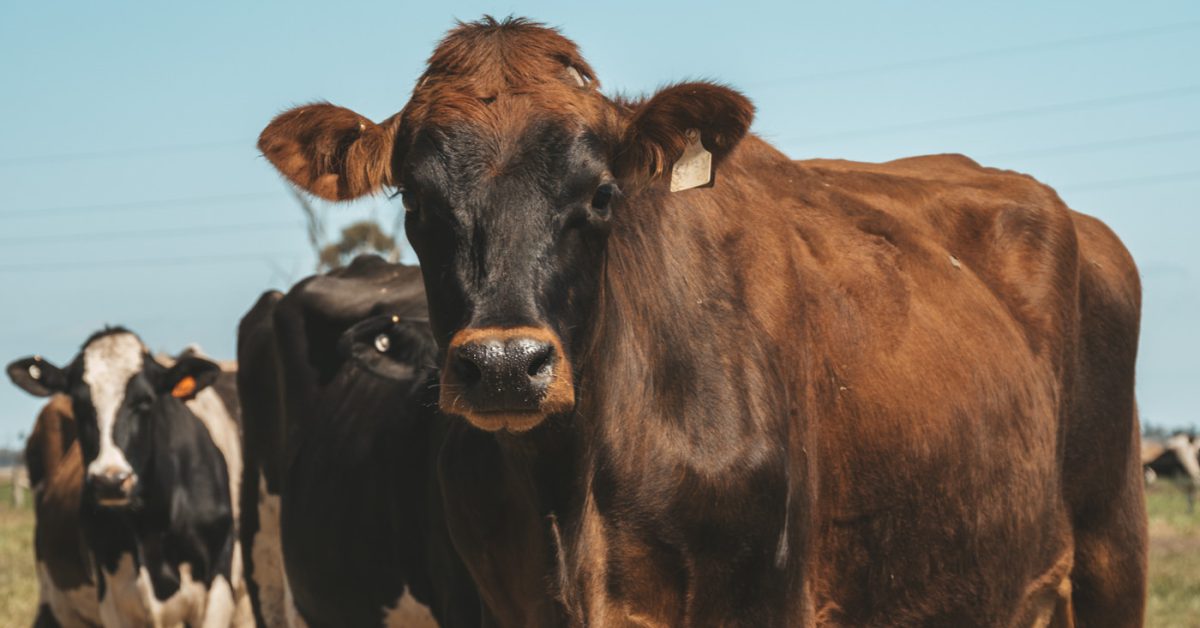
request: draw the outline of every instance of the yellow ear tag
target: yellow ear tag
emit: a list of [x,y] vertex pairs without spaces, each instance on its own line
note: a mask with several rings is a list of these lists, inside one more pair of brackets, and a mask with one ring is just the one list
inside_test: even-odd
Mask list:
[[686,135],[688,142],[681,157],[673,164],[670,185],[670,192],[676,192],[708,185],[712,180],[712,154],[702,146],[700,132],[695,129],[689,129]]
[[194,376],[186,376],[177,383],[171,392],[173,397],[183,399],[190,397],[196,391],[196,382]]

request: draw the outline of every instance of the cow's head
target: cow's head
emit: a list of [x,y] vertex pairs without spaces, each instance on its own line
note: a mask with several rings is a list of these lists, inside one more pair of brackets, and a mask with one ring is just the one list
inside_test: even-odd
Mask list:
[[28,357],[10,363],[6,370],[14,383],[31,394],[43,397],[62,392],[70,396],[78,427],[78,435],[86,468],[87,493],[103,506],[124,506],[134,502],[139,494],[139,479],[149,473],[156,426],[170,413],[188,412],[184,404],[216,379],[220,368],[212,362],[196,356],[184,355],[169,368],[156,361],[136,335],[122,328],[110,328],[93,335],[84,345],[80,353],[63,369],[38,356]]
[[440,43],[404,110],[378,125],[348,109],[326,104],[302,106],[281,114],[263,131],[258,146],[283,175],[310,193],[331,200],[348,200],[385,189],[399,190],[407,210],[406,233],[422,265],[434,334],[445,353],[440,399],[441,408],[487,430],[527,431],[550,416],[574,410],[577,373],[571,362],[583,350],[600,288],[607,240],[640,194],[665,190],[674,165],[697,140],[718,164],[746,134],[754,110],[741,94],[711,83],[680,83],[639,102],[612,101],[600,94],[593,72],[572,43],[553,30],[518,19],[498,23],[490,18],[455,29]]

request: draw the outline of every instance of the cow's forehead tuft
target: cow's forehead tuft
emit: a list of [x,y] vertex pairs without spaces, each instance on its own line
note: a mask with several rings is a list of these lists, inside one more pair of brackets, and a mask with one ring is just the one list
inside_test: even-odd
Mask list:
[[84,347],[83,356],[84,381],[93,387],[100,386],[124,386],[132,376],[142,369],[146,347],[136,335],[127,331],[119,331],[94,338]]

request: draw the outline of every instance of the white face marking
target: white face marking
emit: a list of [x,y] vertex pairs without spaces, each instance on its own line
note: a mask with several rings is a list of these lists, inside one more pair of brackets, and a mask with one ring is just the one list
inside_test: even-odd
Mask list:
[[89,344],[83,352],[83,380],[89,387],[94,408],[100,437],[99,456],[88,465],[87,473],[90,478],[110,471],[133,473],[124,453],[114,444],[113,433],[117,413],[124,399],[126,387],[130,379],[143,368],[143,355],[147,349],[133,333],[115,333],[98,339]]

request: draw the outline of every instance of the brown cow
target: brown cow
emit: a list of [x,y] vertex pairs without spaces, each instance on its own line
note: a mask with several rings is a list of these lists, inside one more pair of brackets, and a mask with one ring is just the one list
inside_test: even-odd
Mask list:
[[515,626],[1045,625],[1134,626],[1142,622],[1146,536],[1133,386],[1141,295],[1135,265],[1117,238],[1100,221],[1069,210],[1051,189],[1024,175],[986,168],[962,156],[931,156],[879,164],[792,160],[748,131],[754,108],[740,93],[712,83],[684,83],[632,103],[606,98],[572,41],[532,22],[487,20],[458,27],[440,42],[405,109],[381,124],[329,104],[286,111],[265,129],[258,145],[283,174],[307,191],[336,201],[397,187],[407,204],[406,233],[421,261],[434,333],[444,353],[440,407],[465,419],[443,447],[439,469],[452,533],[497,624]]
[[100,626],[99,606],[85,543],[80,526],[80,509],[83,477],[82,460],[70,398],[64,395],[56,395],[43,407],[26,445],[25,458],[35,496],[35,555],[40,597],[36,626]]

